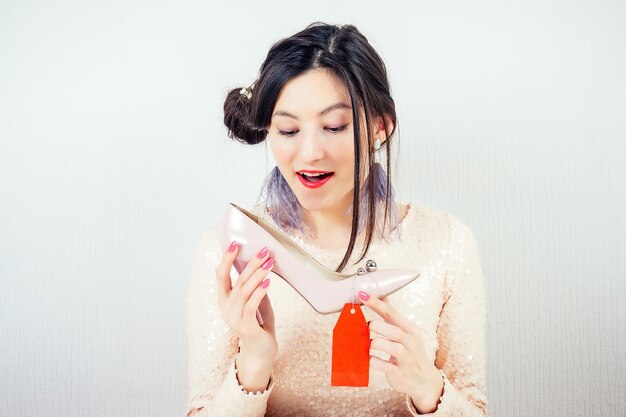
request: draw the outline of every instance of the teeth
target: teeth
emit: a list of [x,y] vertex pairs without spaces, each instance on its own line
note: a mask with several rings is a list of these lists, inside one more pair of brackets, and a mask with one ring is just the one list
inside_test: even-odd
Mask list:
[[308,173],[304,174],[306,173],[301,173],[301,174],[306,176],[309,177],[315,177],[323,175],[326,175],[326,173],[310,174]]

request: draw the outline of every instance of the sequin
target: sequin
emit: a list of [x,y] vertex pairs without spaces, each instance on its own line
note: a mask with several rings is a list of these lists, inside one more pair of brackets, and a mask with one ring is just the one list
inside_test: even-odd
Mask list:
[[[276,333],[279,349],[267,390],[248,392],[238,382],[234,361],[237,352],[238,338],[221,319],[217,302],[215,269],[221,257],[215,228],[204,234],[198,245],[188,294],[189,376],[188,416],[320,416],[384,416],[419,415],[408,396],[393,389],[383,373],[371,368],[369,387],[331,387],[330,380],[332,330],[339,313],[324,315],[317,313],[282,279],[274,276],[269,292],[276,320]],[[388,267],[414,267],[421,271],[420,278],[387,297],[387,301],[419,329],[429,361],[435,364],[444,381],[444,394],[438,407],[437,416],[485,416],[487,412],[485,381],[484,328],[485,320],[483,278],[475,239],[470,228],[453,215],[413,203],[412,208],[402,222],[402,239],[373,243],[364,259],[354,265],[361,253],[356,247],[345,271],[353,273],[369,259],[375,260],[379,270]],[[345,252],[326,250],[296,239],[297,243],[325,266],[335,269]],[[376,313],[368,309],[363,309],[367,321],[379,317]],[[379,352],[379,357],[388,359],[389,353]],[[263,210],[256,209],[256,214],[263,214]]]

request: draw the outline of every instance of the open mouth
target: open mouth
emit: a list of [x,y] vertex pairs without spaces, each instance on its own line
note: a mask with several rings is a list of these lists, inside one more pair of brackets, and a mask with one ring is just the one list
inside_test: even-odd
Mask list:
[[303,185],[308,188],[312,189],[321,187],[333,177],[334,172],[296,172],[298,178]]
[[327,172],[329,173],[319,174],[314,174],[316,175],[310,174],[309,175],[302,173],[296,173],[299,175],[305,180],[309,182],[315,183],[320,182],[334,174],[331,172]]

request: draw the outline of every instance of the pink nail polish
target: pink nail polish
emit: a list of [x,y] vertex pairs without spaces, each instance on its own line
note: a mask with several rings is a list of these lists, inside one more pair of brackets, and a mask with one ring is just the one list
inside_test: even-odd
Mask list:
[[268,252],[268,248],[266,247],[264,247],[257,255],[259,259],[260,259],[264,258],[267,254]]
[[233,241],[228,248],[228,251],[232,253],[236,249],[237,245],[237,242],[235,241]]
[[269,258],[262,264],[262,268],[266,270],[268,270],[273,264],[273,258]]
[[261,288],[265,289],[266,288],[268,287],[270,283],[270,279],[266,278],[261,284]]
[[361,298],[363,300],[367,301],[370,297],[367,293],[363,291],[359,291],[358,294],[359,298]]

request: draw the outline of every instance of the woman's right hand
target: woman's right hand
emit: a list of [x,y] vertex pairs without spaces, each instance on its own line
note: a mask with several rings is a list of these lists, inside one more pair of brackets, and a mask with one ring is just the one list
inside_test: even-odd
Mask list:
[[[270,278],[266,278],[273,265],[273,259],[269,257],[269,251],[267,247],[263,248],[246,266],[241,272],[237,280],[232,285],[230,275],[231,268],[238,253],[238,246],[235,242],[230,248],[234,251],[225,251],[216,269],[218,301],[222,318],[241,340],[241,353],[245,353],[249,357],[257,358],[271,366],[278,352],[278,347],[275,335],[275,327],[273,310],[267,294]],[[255,315],[258,308],[265,322],[260,326]]]

